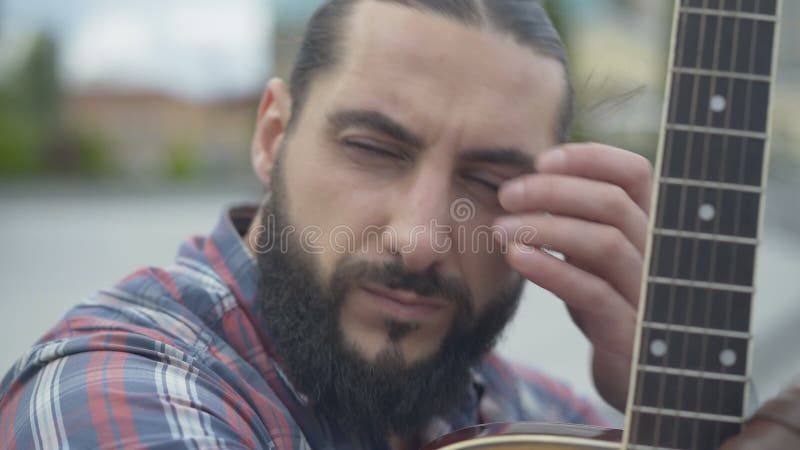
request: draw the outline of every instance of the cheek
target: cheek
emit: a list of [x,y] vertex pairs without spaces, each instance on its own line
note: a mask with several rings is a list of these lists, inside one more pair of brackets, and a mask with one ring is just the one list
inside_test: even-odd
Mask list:
[[490,253],[486,249],[485,240],[480,240],[480,246],[474,251],[469,250],[460,254],[462,271],[464,278],[470,286],[475,302],[475,313],[480,314],[485,310],[489,300],[495,297],[508,287],[515,277],[513,271],[507,263],[498,242],[492,241],[494,252]]
[[371,215],[370,205],[380,204],[381,192],[374,182],[375,175],[355,166],[334,143],[320,137],[311,137],[294,142],[287,156],[286,184],[291,192],[293,212],[306,218],[308,222],[319,226],[349,224],[348,215]]
[[316,143],[311,140],[297,140],[287,152],[284,173],[284,186],[288,203],[287,211],[303,247],[314,255],[324,276],[329,275],[337,262],[357,244],[363,230],[370,225],[381,225],[383,214],[380,209],[386,204],[385,193],[377,189],[365,189],[363,177],[353,170],[352,165],[335,154],[331,144]]

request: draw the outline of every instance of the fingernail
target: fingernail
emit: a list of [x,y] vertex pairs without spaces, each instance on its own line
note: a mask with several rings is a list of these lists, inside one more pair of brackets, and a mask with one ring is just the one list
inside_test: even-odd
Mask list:
[[538,171],[556,171],[562,169],[566,163],[566,153],[560,149],[557,149],[548,151],[538,156],[536,167]]

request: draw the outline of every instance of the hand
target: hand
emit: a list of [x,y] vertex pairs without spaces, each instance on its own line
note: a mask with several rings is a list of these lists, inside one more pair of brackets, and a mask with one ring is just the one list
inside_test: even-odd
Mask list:
[[[593,375],[598,391],[608,403],[622,411],[626,400],[647,233],[652,174],[652,167],[644,157],[625,150],[598,144],[568,144],[539,156],[537,163],[537,172],[508,182],[502,187],[499,198],[502,205],[511,215],[498,218],[496,224],[505,230],[505,235],[524,240],[508,244],[507,260],[510,266],[532,282],[552,292],[566,303],[574,321],[593,345]],[[519,237],[514,232],[522,226],[537,229],[535,236]],[[543,247],[553,249],[565,255],[564,261],[536,249]]]
[[779,450],[800,448],[800,378],[797,378],[794,383],[777,396],[764,404],[747,423],[742,433],[728,440],[720,450]]

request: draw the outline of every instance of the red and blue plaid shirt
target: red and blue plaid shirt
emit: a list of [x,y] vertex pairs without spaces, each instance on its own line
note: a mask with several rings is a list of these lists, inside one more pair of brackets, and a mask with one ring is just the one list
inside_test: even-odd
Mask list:
[[[276,352],[269,338],[256,295],[257,269],[255,260],[241,239],[255,211],[251,206],[227,210],[209,236],[192,238],[182,245],[174,265],[164,268],[142,268],[109,289],[100,291],[74,308],[9,370],[0,387],[0,447],[10,449],[49,448],[113,448],[344,449],[388,448],[387,443],[371,443],[358,436],[349,436],[317,419],[283,375]],[[485,422],[532,420],[554,422],[597,423],[602,422],[589,405],[575,397],[563,386],[534,371],[512,366],[491,353],[473,371],[475,388],[470,402],[431,422],[424,438],[432,439],[456,429]]]

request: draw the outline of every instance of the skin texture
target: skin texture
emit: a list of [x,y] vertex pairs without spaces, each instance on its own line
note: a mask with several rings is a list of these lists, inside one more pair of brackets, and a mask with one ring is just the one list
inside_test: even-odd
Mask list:
[[[601,395],[615,407],[624,408],[650,196],[651,167],[645,159],[628,151],[597,144],[556,145],[555,132],[565,89],[563,68],[553,59],[538,54],[498,32],[467,27],[438,16],[378,2],[359,3],[347,27],[346,56],[338,67],[313,81],[306,105],[291,135],[285,134],[293,106],[284,82],[272,79],[264,93],[252,149],[254,171],[267,187],[282,144],[288,214],[299,228],[316,225],[326,238],[343,224],[359,237],[370,227],[393,231],[355,242],[370,249],[359,256],[374,262],[398,255],[409,269],[420,272],[431,270],[462,281],[470,290],[476,315],[483,313],[488,302],[520,275],[555,293],[569,307],[576,322],[594,346],[594,378]],[[352,289],[343,301],[340,330],[367,362],[391,344],[385,318],[389,313],[361,289]],[[453,319],[453,310],[445,306],[412,321],[414,328],[400,339],[399,348],[406,362],[418,361],[436,352]],[[420,138],[416,145],[366,126],[330,127],[330,117],[341,111],[377,111]],[[508,232],[494,250],[457,251],[460,237],[455,231],[446,236],[452,247],[443,252],[431,221],[470,233],[493,224]],[[478,148],[497,155],[512,149],[534,162],[537,173],[523,164],[505,164],[467,157]],[[313,256],[322,279],[327,279],[342,256],[325,237],[318,242],[324,250]],[[467,199],[475,210],[468,220],[456,220],[450,210],[454,202]],[[544,245],[566,255],[566,262],[535,250]],[[514,233],[523,226],[536,228],[536,233]],[[384,253],[375,252],[377,242],[383,243]]]
[[[487,301],[520,275],[558,295],[569,309],[575,322],[593,344],[593,374],[598,391],[612,406],[624,409],[651,194],[652,167],[644,158],[624,150],[594,143],[556,145],[554,131],[564,92],[563,70],[557,61],[538,54],[493,31],[468,28],[440,17],[386,4],[362,2],[351,17],[346,40],[347,55],[340,66],[313,81],[304,112],[291,136],[285,134],[293,109],[286,83],[276,78],[268,84],[261,103],[252,148],[253,168],[264,186],[268,188],[280,148],[285,144],[284,166],[289,214],[299,227],[317,225],[326,235],[338,226],[347,226],[357,236],[369,227],[391,228],[397,239],[383,238],[384,253],[368,252],[359,255],[373,262],[399,256],[408,268],[421,272],[430,270],[463,281],[469,288],[477,315],[485,310]],[[357,290],[347,294],[339,326],[366,362],[389,346],[394,329],[386,326],[386,311],[375,307],[367,294]],[[422,320],[411,320],[398,345],[406,362],[416,362],[435,352],[453,318],[451,308],[444,307]],[[800,441],[797,431],[758,413],[741,434],[727,442],[724,450],[795,448]],[[492,224],[506,231],[497,238],[508,251],[442,251],[430,226],[432,219],[443,225],[461,225],[467,232]],[[417,147],[373,128],[354,126],[332,130],[328,119],[333,113],[350,110],[379,112],[421,139]],[[535,162],[535,173],[523,164],[512,166],[464,158],[470,149],[502,149],[516,148]],[[321,279],[326,279],[342,256],[329,246],[313,256]],[[454,221],[449,208],[463,198],[475,205],[474,216],[467,221]],[[782,410],[800,411],[800,397],[795,386],[780,396]],[[544,246],[562,252],[565,261],[532,249]],[[393,435],[392,448],[407,448],[409,443]],[[374,250],[381,237],[372,233],[373,242],[355,242]],[[537,233],[513,234],[521,227],[534,227]],[[450,235],[454,249],[459,236]],[[501,186],[497,192],[486,185]]]
[[746,423],[743,431],[737,436],[728,440],[721,448],[721,450],[772,450],[800,448],[800,377],[796,377],[794,381],[776,396],[763,404],[750,420]]
[[[449,413],[457,406],[470,401],[471,370],[493,346],[496,338],[515,311],[522,286],[522,278],[499,297],[491,299],[480,318],[473,315],[471,295],[459,280],[443,279],[434,272],[410,272],[397,257],[388,264],[377,264],[352,255],[338,262],[330,280],[321,280],[311,255],[302,249],[302,241],[287,238],[285,249],[258,252],[259,282],[258,297],[272,342],[281,356],[283,368],[296,389],[304,393],[318,417],[335,428],[354,431],[380,448],[388,430],[411,441],[435,416]],[[449,300],[448,307],[455,311],[453,322],[437,352],[424,360],[407,362],[396,344],[418,327],[413,318],[387,316],[388,341],[380,353],[368,361],[342,336],[339,318],[349,290],[359,284],[382,286]],[[278,241],[276,234],[294,222],[286,213],[283,165],[279,163],[273,171],[270,197],[263,207],[265,243]]]

